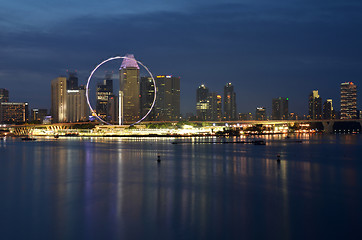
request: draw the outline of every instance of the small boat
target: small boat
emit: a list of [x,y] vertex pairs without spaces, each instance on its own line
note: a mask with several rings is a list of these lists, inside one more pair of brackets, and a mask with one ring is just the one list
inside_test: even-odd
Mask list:
[[24,141],[34,141],[37,139],[35,138],[31,138],[33,137],[25,136],[27,137],[22,137],[21,140]]
[[266,145],[266,142],[263,140],[257,140],[253,141],[254,145]]
[[54,136],[55,139],[58,139],[59,137],[58,133],[57,135],[56,133]]

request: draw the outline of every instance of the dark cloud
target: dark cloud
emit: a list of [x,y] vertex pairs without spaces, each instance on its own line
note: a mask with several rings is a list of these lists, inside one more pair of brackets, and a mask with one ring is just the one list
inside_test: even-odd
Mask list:
[[[41,94],[46,99],[50,98],[50,80],[65,72],[65,69],[78,69],[80,76],[84,82],[88,72],[100,61],[111,56],[132,53],[156,74],[166,73],[182,76],[182,111],[193,111],[195,90],[198,84],[204,83],[212,90],[221,93],[226,82],[231,82],[235,85],[239,112],[253,111],[256,106],[270,106],[272,97],[283,96],[289,97],[291,110],[303,113],[306,109],[307,96],[312,89],[319,89],[322,98],[332,98],[337,108],[339,84],[344,81],[354,81],[358,84],[362,74],[361,63],[362,49],[360,45],[362,38],[361,28],[362,18],[360,14],[362,6],[358,1],[341,2],[337,1],[294,1],[286,4],[223,4],[203,6],[186,11],[155,11],[139,14],[111,14],[107,16],[84,15],[54,24],[40,30],[8,32],[0,32],[1,56],[0,62],[2,67],[0,78],[1,84],[13,89],[11,95],[15,98],[19,90],[13,84],[18,81],[39,83],[37,89],[21,90],[31,101]],[[44,100],[34,101],[34,105],[44,104]]]

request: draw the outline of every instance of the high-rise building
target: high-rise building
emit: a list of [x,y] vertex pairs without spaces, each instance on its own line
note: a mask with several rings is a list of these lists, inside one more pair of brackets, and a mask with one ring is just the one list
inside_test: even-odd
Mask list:
[[196,115],[198,120],[203,121],[208,120],[208,118],[210,114],[210,106],[209,89],[203,84],[199,86],[196,92]]
[[28,121],[28,103],[3,102],[1,102],[0,105],[0,122],[3,123],[24,123]]
[[275,120],[286,120],[289,118],[288,103],[288,98],[280,97],[278,98],[274,98],[272,101],[272,119]]
[[86,98],[86,91],[84,87],[80,87],[76,90],[67,90],[67,120],[68,122],[72,122],[87,121],[89,116],[89,110]]
[[323,119],[333,119],[334,113],[332,102],[332,99],[328,99],[324,102],[323,107]]
[[1,88],[0,89],[0,102],[9,102],[9,91],[7,89]]
[[255,120],[266,120],[266,109],[263,107],[257,107],[256,109],[255,116]]
[[43,120],[47,115],[48,114],[48,110],[47,109],[43,109],[33,108],[31,111],[31,120],[34,121],[38,121],[42,122]]
[[51,113],[53,120],[53,122],[57,123],[58,122],[66,122],[67,120],[67,81],[66,77],[60,77],[53,79],[51,82]]
[[221,121],[222,119],[222,97],[215,92],[211,92],[210,94],[209,92],[209,109],[208,120],[217,121]]
[[236,112],[237,114],[236,105],[236,94],[235,94],[233,85],[231,83],[227,83],[224,87],[224,119],[227,120],[237,120],[237,117]]
[[322,98],[319,96],[318,91],[319,90],[313,90],[311,94],[309,96],[309,113],[308,118],[311,119],[315,120],[316,119],[322,119]]
[[156,89],[157,89],[155,109],[153,115],[155,119],[161,121],[165,121],[178,120],[180,116],[180,77],[175,77],[171,75],[160,75],[156,77]]
[[133,54],[129,54],[123,60],[120,69],[120,99],[120,105],[119,103],[121,115],[120,123],[125,122],[134,122],[140,120],[140,92],[139,73],[140,69],[135,59]]
[[115,100],[113,93],[113,84],[112,75],[110,74],[106,74],[106,76],[103,82],[97,84],[96,95],[96,112],[99,117],[106,121],[109,121],[109,116],[113,116],[110,118],[114,118],[115,113],[114,109],[110,110],[108,109],[110,97],[114,97],[111,99]]
[[357,87],[354,83],[350,82],[344,82],[346,83],[341,83],[341,119],[356,119],[357,117]]
[[[141,77],[140,84],[140,91],[141,99],[140,97],[141,116],[145,116],[149,111],[152,105],[154,98],[155,91],[154,90],[154,85],[153,81],[151,77]],[[149,121],[156,120],[156,118],[155,111],[156,107],[155,105],[153,109],[146,119],[147,120]],[[159,94],[161,94],[160,92],[158,92],[156,98],[158,99],[160,98]],[[164,99],[164,93],[162,93],[162,99],[163,97]],[[157,87],[156,86],[156,90],[161,88]]]
[[78,88],[78,77],[76,72],[68,72],[67,85],[67,90],[77,90]]

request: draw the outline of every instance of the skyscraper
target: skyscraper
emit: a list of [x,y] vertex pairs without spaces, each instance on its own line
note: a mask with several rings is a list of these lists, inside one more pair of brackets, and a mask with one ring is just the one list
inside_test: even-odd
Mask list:
[[196,91],[196,113],[197,119],[203,121],[208,120],[209,115],[210,115],[209,111],[210,111],[209,93],[209,89],[203,84],[201,85],[200,85]]
[[9,102],[9,91],[7,89],[1,88],[0,89],[0,103],[3,102]]
[[[140,96],[141,94],[140,102],[141,112],[141,116],[145,116],[150,109],[152,105],[154,98],[155,91],[154,90],[154,85],[153,81],[151,77],[141,77],[140,84]],[[150,121],[155,120],[155,105],[154,108],[151,112],[146,119],[146,120]],[[155,96],[158,97],[160,96]]]
[[68,72],[67,85],[67,90],[77,90],[78,88],[78,77],[76,72]]
[[119,103],[121,115],[120,123],[124,121],[125,122],[134,122],[140,119],[140,94],[139,73],[140,69],[135,59],[133,54],[129,54],[123,60],[120,69],[120,105]]
[[[154,109],[154,115],[155,119],[161,121],[165,121],[178,120],[180,116],[180,77],[175,77],[171,75],[160,75],[156,77],[156,90],[157,88],[156,103]],[[151,98],[150,99],[146,102],[150,102]]]
[[319,96],[318,91],[319,90],[313,90],[311,94],[309,96],[309,113],[308,118],[311,119],[315,120],[318,119],[322,119],[322,98]]
[[38,121],[42,122],[45,117],[47,116],[48,112],[48,110],[47,109],[43,109],[33,108],[31,112],[32,113],[31,116],[31,120],[34,121]]
[[101,118],[106,121],[108,121],[108,116],[113,115],[109,110],[108,108],[109,102],[110,97],[113,96],[113,84],[112,75],[107,73],[103,82],[97,84],[96,95],[96,109],[97,115]]
[[221,121],[222,119],[222,99],[221,95],[220,95],[215,92],[211,92],[210,94],[209,92],[209,109],[208,120],[217,121]]
[[324,102],[323,107],[323,119],[333,119],[334,112],[332,103],[332,99],[328,99]]
[[67,115],[66,117],[67,111],[67,81],[66,77],[58,77],[51,81],[51,113],[53,120],[53,122],[57,123],[58,122],[66,122],[67,120]]
[[288,103],[288,98],[278,97],[280,98],[274,98],[272,101],[272,119],[275,120],[286,120],[289,118]]
[[234,91],[234,88],[231,83],[227,83],[224,87],[224,119],[227,120],[237,120],[236,109],[236,95]]
[[357,117],[357,87],[354,83],[350,82],[344,82],[346,83],[341,83],[341,119],[356,119]]
[[87,121],[88,119],[89,113],[89,109],[87,104],[85,91],[86,91],[84,87],[78,87],[78,89],[74,90],[67,90],[67,122],[72,122]]

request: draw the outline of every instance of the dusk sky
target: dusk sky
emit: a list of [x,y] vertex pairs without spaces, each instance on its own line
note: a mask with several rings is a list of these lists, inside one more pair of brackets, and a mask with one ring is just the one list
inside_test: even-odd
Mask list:
[[361,81],[362,77],[362,0],[304,0],[249,0],[229,1],[211,0],[193,1],[189,0],[177,1],[164,0],[102,1],[91,0],[83,1],[57,0],[51,1],[29,0],[20,0],[10,1],[0,0],[0,87],[10,90],[10,101],[28,101],[31,107],[50,108],[50,83],[52,79],[65,74],[67,69],[77,70],[80,84],[85,84],[91,70],[100,62],[110,57],[131,53],[155,74],[170,74],[181,77],[181,113],[194,112],[196,89],[200,84],[205,84],[211,90],[223,95],[223,87],[228,81],[233,84],[236,91],[238,112],[255,112],[255,107],[264,106],[270,116],[272,98],[281,96],[289,98],[289,111],[303,114],[307,112],[308,93],[317,89],[323,100],[332,97],[334,107],[339,109],[339,100],[340,83],[350,81],[358,85],[358,108],[362,109]]

